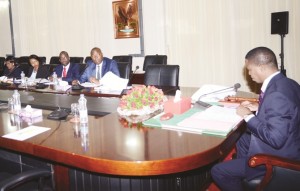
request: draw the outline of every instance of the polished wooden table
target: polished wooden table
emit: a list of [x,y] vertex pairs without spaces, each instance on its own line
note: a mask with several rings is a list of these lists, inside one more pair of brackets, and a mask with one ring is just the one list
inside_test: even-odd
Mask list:
[[[118,182],[130,181],[130,184],[145,184],[144,181],[150,181],[154,179],[158,182],[156,186],[158,191],[161,185],[167,178],[171,177],[172,186],[167,187],[163,186],[164,190],[199,190],[209,183],[210,179],[209,170],[212,164],[222,160],[232,148],[244,130],[242,123],[238,128],[226,137],[222,137],[196,134],[132,125],[125,122],[114,112],[116,108],[115,101],[109,102],[117,98],[94,98],[103,101],[100,105],[104,104],[107,100],[107,109],[112,102],[111,113],[103,117],[95,116],[89,116],[89,122],[87,126],[80,126],[80,124],[69,122],[70,116],[64,121],[47,120],[47,116],[51,111],[47,110],[43,110],[43,116],[42,120],[34,123],[35,126],[50,127],[50,130],[38,135],[24,141],[18,141],[1,137],[6,134],[28,126],[33,122],[29,120],[21,119],[17,116],[10,114],[5,110],[1,110],[0,117],[0,147],[6,149],[37,157],[50,162],[54,165],[56,185],[56,190],[67,190],[74,189],[71,185],[69,177],[70,169],[82,170],[88,173],[96,173],[97,176],[105,177],[107,181],[111,181],[117,178]],[[41,94],[37,97],[42,100],[62,100],[73,99],[74,96],[67,95]],[[11,91],[0,90],[1,96],[6,95],[10,95]],[[29,97],[35,92],[22,92]],[[144,190],[149,190],[154,185],[148,185]],[[30,102],[27,98],[21,102]],[[61,104],[65,101],[57,101]],[[13,123],[13,121],[19,121],[19,123]],[[188,184],[194,184],[190,188]],[[46,95],[45,99],[41,98]]]

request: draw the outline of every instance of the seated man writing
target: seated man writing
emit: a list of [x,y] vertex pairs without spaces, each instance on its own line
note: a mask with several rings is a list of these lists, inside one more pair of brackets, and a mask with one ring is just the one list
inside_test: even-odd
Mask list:
[[88,61],[88,66],[83,73],[79,79],[80,80],[73,80],[72,85],[76,85],[79,83],[89,82],[97,84],[100,84],[100,80],[106,73],[110,71],[115,74],[115,75],[120,76],[117,64],[114,60],[108,58],[103,56],[101,49],[97,47],[96,47],[92,49],[90,53],[92,60]]

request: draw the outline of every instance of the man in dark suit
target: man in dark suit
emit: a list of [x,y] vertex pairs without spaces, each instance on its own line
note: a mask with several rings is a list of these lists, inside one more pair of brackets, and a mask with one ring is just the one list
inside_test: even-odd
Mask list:
[[[262,84],[259,104],[255,104],[248,102],[243,102],[237,109],[237,114],[243,117],[247,123],[247,131],[241,137],[237,143],[237,158],[232,160],[217,164],[213,167],[211,172],[214,180],[221,189],[225,191],[242,191],[242,181],[245,177],[248,181],[254,178],[263,176],[265,173],[265,168],[261,166],[257,168],[249,168],[248,161],[250,157],[256,154],[261,153],[274,155],[296,160],[300,160],[300,88],[298,83],[293,80],[288,78],[278,71],[278,67],[276,57],[272,50],[265,47],[258,47],[248,52],[246,56],[245,66],[253,81]],[[255,111],[255,114],[251,113]]]
[[[97,84],[100,84],[100,80],[106,73],[110,71],[115,74],[115,75],[120,76],[118,68],[116,61],[113,60],[105,57],[103,57],[103,54],[100,48],[96,47],[91,50],[91,60],[87,62],[88,66],[83,73],[79,79],[80,83],[89,82]],[[75,84],[78,84],[78,80],[76,80],[71,83]]]
[[[66,81],[70,84],[71,84],[73,80],[78,80],[80,76],[79,71],[79,64],[75,63],[70,63],[70,58],[67,52],[65,51],[61,51],[59,55],[59,60],[61,64],[57,65],[54,70],[53,73],[55,72],[56,73],[58,78],[60,78],[64,81]],[[49,79],[52,80],[52,77]]]

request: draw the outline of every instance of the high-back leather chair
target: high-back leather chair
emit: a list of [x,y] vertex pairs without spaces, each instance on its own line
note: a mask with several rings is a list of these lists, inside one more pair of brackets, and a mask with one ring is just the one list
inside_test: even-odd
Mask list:
[[39,57],[42,64],[46,64],[46,57],[45,56],[41,56]]
[[24,63],[29,63],[29,56],[22,56],[18,58],[16,58],[16,62],[19,64]]
[[179,78],[179,65],[154,65],[156,64],[147,66],[145,73],[145,77],[144,81],[145,85],[165,86],[178,86]]
[[31,68],[32,66],[28,63],[21,63],[17,65],[20,67],[20,68],[24,73],[27,78],[28,76],[30,66]]
[[296,191],[300,190],[300,161],[291,160],[281,157],[263,154],[259,154],[252,156],[249,160],[249,167],[256,167],[260,165],[266,165],[266,173],[264,177],[260,177],[249,181],[245,180],[243,182],[244,190],[247,191],[282,191],[280,190]]
[[54,186],[52,182],[52,174],[51,170],[47,169],[30,167],[31,166],[22,165],[23,169],[21,173],[15,163],[5,159],[0,159],[1,164],[0,177],[0,191],[13,190],[24,190],[28,191],[35,190],[47,190],[49,191],[54,190]]
[[70,57],[70,62],[73,63],[83,63],[84,58],[82,57]]
[[59,60],[59,56],[52,56],[50,59],[49,65],[50,64],[61,64]]
[[112,59],[116,61],[118,65],[118,68],[120,73],[120,77],[123,78],[129,79],[132,69],[132,56],[128,55],[120,55],[118,56],[113,56]]
[[85,61],[84,59],[84,63],[86,63],[91,60],[92,60],[90,56],[86,56]]
[[165,55],[159,55],[155,54],[157,55],[149,55],[145,56],[144,62],[143,65],[143,70],[146,71],[147,66],[155,64],[166,65],[167,65],[167,56]]
[[79,75],[81,76],[85,70],[88,66],[88,64],[84,63],[79,63]]
[[5,61],[5,57],[0,57],[0,76],[1,76],[3,72],[5,67],[4,63]]

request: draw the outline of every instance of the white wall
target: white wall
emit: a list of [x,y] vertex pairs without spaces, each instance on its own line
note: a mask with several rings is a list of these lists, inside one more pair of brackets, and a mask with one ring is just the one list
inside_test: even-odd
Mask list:
[[[187,1],[173,0],[142,0],[144,36],[145,44],[144,50],[146,55],[153,54],[168,54],[168,64],[180,64],[180,86],[198,87],[208,83],[212,84],[231,85],[240,81],[243,90],[249,90],[243,74],[244,55],[251,49],[257,46],[267,46],[274,50],[277,56],[280,52],[280,35],[270,35],[271,12],[289,11],[289,34],[284,38],[285,58],[285,66],[288,76],[300,82],[300,68],[298,64],[300,57],[300,28],[299,24],[300,12],[300,0],[229,0],[225,1],[219,0],[191,0]],[[16,56],[35,54],[47,57],[48,62],[51,56],[57,56],[62,49],[69,52],[70,56],[88,56],[91,48],[95,46],[101,47],[106,57],[110,57],[114,55],[139,54],[141,50],[139,39],[114,39],[112,1],[101,0],[12,0],[13,20],[15,35]],[[143,57],[138,57],[133,60],[133,67],[138,65],[142,68]],[[2,39],[2,35],[8,35],[1,30],[0,35],[1,44],[9,47],[8,42]],[[0,56],[5,55],[8,51],[0,48]],[[5,16],[1,13],[0,22]],[[281,62],[278,55],[278,62]]]

